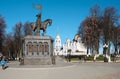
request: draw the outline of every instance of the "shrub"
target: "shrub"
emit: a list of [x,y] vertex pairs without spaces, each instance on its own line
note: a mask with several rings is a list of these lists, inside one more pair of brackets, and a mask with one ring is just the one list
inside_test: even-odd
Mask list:
[[96,60],[101,61],[102,60],[103,61],[104,60],[104,56],[102,55],[100,55],[100,56],[96,58]]
[[86,57],[86,61],[93,61],[94,57],[95,56],[88,56],[90,57]]

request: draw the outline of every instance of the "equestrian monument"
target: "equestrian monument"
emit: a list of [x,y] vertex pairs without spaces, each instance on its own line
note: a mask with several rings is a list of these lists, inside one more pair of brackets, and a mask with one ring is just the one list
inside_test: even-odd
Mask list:
[[[32,35],[28,35],[24,37],[23,42],[23,59],[22,63],[25,65],[31,65],[29,64],[34,65],[46,65],[55,64],[55,59],[53,55],[53,43],[54,41],[52,37],[47,35],[45,35],[47,26],[52,24],[52,20],[50,19],[46,19],[45,21],[41,21],[41,13],[40,13],[36,15],[37,18],[35,22],[31,22],[29,25],[31,28],[33,32],[32,32],[33,34]],[[41,33],[42,32],[44,33]]]

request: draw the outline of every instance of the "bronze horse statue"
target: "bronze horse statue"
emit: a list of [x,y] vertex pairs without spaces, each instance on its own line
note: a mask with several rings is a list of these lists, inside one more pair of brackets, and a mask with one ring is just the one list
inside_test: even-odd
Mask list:
[[42,36],[43,34],[43,37],[46,32],[47,25],[49,24],[50,27],[52,23],[52,20],[50,19],[48,19],[42,22],[38,21],[40,22],[34,22],[30,23],[30,25],[32,29],[35,33],[33,34],[38,35],[39,35],[41,29],[42,30],[43,30]]

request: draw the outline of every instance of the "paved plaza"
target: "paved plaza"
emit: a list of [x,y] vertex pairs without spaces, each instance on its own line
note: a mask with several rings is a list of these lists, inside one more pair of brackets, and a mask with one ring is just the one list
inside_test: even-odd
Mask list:
[[18,62],[12,62],[8,63],[9,66],[10,67],[5,70],[0,69],[0,79],[120,79],[120,63],[111,63],[95,62],[96,63],[92,62],[65,62],[61,64],[51,65],[28,65],[20,66]]

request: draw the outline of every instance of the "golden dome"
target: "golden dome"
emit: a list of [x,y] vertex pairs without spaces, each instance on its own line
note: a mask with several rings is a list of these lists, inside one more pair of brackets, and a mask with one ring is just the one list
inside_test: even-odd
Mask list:
[[81,36],[78,34],[76,34],[74,38],[75,39],[79,38]]

